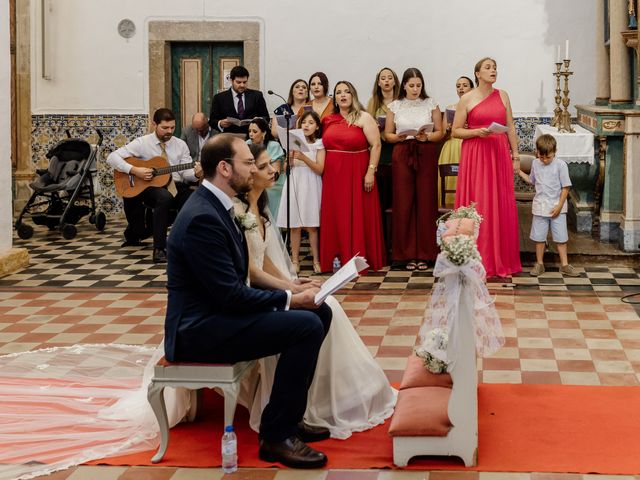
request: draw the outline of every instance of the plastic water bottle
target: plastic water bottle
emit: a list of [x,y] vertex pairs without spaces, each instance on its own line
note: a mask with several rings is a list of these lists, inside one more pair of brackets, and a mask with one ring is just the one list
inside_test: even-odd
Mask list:
[[224,473],[232,473],[236,471],[238,467],[237,458],[237,438],[232,425],[225,426],[225,432],[223,435],[221,443],[222,463],[222,469]]
[[332,267],[334,273],[338,271],[341,267],[341,264],[340,259],[338,254],[337,253],[333,260]]

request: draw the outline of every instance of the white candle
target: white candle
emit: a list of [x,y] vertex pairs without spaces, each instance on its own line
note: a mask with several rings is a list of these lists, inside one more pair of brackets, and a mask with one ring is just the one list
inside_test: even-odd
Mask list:
[[560,63],[561,62],[560,55],[560,45],[557,45],[556,56],[556,63]]
[[565,59],[569,59],[569,40],[567,39],[565,43]]

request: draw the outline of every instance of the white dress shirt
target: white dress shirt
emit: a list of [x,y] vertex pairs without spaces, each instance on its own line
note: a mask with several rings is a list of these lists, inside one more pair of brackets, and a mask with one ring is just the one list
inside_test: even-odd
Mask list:
[[[238,94],[231,86],[230,89],[231,92],[235,110],[237,115],[238,109],[238,105],[239,101]],[[246,104],[244,92],[240,94],[240,96],[243,101],[243,105],[246,111]],[[221,119],[218,123],[218,127],[219,131],[224,132],[224,128],[220,126],[220,122],[222,121]],[[236,118],[240,116],[236,115]]]
[[[116,170],[128,174],[132,167],[125,159],[129,157],[134,157],[144,160],[148,160],[154,157],[162,156],[161,141],[154,132],[138,138],[111,153],[107,158],[107,163]],[[182,140],[174,136],[169,141],[165,142],[165,147],[167,159],[170,165],[177,165],[193,162],[187,144]],[[195,175],[194,169],[190,168],[177,172],[172,172],[172,177],[175,182],[193,183],[198,181]]]
[[[233,207],[233,202],[231,198],[224,192],[209,181],[205,179],[202,181],[202,185],[214,194],[222,204],[224,209],[227,211]],[[285,290],[287,295],[287,299],[286,304],[284,310],[287,311],[290,309],[290,305],[292,296],[292,292],[289,290]]]

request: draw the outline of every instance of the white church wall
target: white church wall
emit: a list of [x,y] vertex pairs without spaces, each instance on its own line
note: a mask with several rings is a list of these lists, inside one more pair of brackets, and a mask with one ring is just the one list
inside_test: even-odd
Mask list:
[[[261,67],[260,85],[263,90],[272,89],[285,95],[292,80],[319,70],[326,72],[332,85],[339,79],[350,79],[356,86],[364,103],[368,99],[375,74],[381,66],[391,66],[400,76],[405,68],[415,65],[424,72],[428,93],[443,106],[455,101],[454,82],[459,75],[472,76],[474,63],[486,54],[497,60],[499,70],[498,87],[509,91],[515,116],[549,116],[554,109],[555,81],[552,75],[558,44],[564,58],[565,38],[570,41],[571,68],[575,73],[570,83],[572,104],[589,103],[595,98],[595,44],[592,36],[596,15],[596,0],[492,0],[483,2],[406,0],[402,2],[386,2],[326,0],[317,4],[289,0],[269,1],[247,0],[240,2],[205,0],[160,1],[152,0],[125,1],[69,0],[53,2],[49,0],[47,50],[51,81],[41,78],[41,58],[40,2],[32,1],[32,109],[34,114],[68,113],[87,114],[148,113],[148,82],[147,23],[153,20],[255,20],[262,24]],[[133,19],[137,28],[136,35],[127,41],[117,34],[117,23],[124,18]],[[275,107],[278,101],[269,98],[270,106]]]

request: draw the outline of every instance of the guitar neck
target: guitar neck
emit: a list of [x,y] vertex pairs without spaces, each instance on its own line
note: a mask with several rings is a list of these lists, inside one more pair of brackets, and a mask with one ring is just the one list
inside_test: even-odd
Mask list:
[[165,167],[159,168],[154,169],[154,175],[157,176],[168,174],[188,169],[193,168],[196,162],[189,162],[191,163],[180,164],[172,166]]

